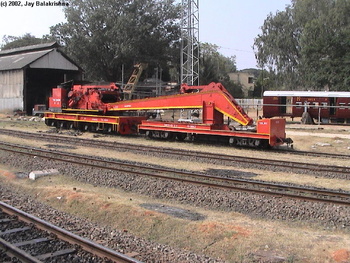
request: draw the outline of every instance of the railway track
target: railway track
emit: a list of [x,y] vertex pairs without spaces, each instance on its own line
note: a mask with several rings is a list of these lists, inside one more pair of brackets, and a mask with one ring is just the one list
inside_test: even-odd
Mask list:
[[[32,133],[2,129],[0,129],[0,134],[47,141],[52,142],[73,145],[79,145],[91,147],[97,147],[107,149],[122,151],[134,151],[138,153],[152,154],[175,156],[182,159],[188,159],[193,158],[205,162],[218,162],[224,164],[240,163],[247,167],[256,166],[261,169],[270,169],[283,171],[287,170],[297,173],[315,173],[319,176],[324,176],[334,178],[350,179],[350,167],[330,165],[326,165],[318,163],[313,163],[297,162],[285,160],[276,160],[261,158],[256,158],[236,155],[218,154],[219,153],[212,154],[204,152],[170,148],[164,148],[124,143],[99,140],[86,139],[42,133]],[[327,154],[308,152],[301,152],[293,151],[287,153],[309,156],[316,156],[328,158],[350,158],[348,155],[341,155]]]
[[49,262],[46,260],[52,260],[55,262],[101,262],[140,263],[137,260],[95,243],[83,238],[22,211],[3,202],[0,202],[0,249],[3,259],[7,256],[9,261],[14,257],[24,262],[32,262],[36,263],[43,262]]
[[272,152],[287,154],[290,154],[303,156],[318,157],[324,158],[343,159],[350,159],[350,155],[348,154],[337,154],[329,153],[317,152],[307,151],[303,151],[297,150],[299,151],[293,150],[272,150]]
[[206,174],[180,171],[171,169],[156,167],[131,163],[127,163],[108,159],[109,160],[83,155],[34,148],[2,142],[0,145],[0,150],[17,154],[22,154],[39,158],[43,158],[70,164],[75,165],[82,165],[100,169],[105,169],[139,176],[143,176],[160,179],[178,181],[192,184],[229,190],[248,192],[265,195],[283,197],[335,204],[350,206],[350,193],[342,191],[335,191],[313,188],[299,187],[301,186],[286,185],[243,179],[214,176]]
[[[87,141],[94,146],[108,147],[115,149],[116,144],[112,142],[95,139],[95,140],[84,139],[75,137],[74,138],[66,137],[68,136],[55,135],[51,133],[36,133],[20,131],[5,129],[0,129],[0,134],[8,135],[12,136],[23,137],[35,139],[48,140],[48,141],[55,140],[59,142],[63,143],[71,141],[77,143],[81,143],[86,145]],[[308,151],[292,150],[291,149],[287,150],[283,149],[275,150],[265,150],[263,151],[270,151],[268,152],[287,154],[306,156],[315,157],[332,158],[341,159],[350,159],[350,154],[337,154],[317,152]],[[176,150],[176,149],[165,148],[159,149],[159,147],[146,146],[142,146],[134,144],[126,143],[122,143],[118,142],[118,149],[134,149],[138,150],[142,147],[147,147],[148,150],[156,152],[168,152]],[[191,155],[203,155],[203,152],[197,151],[186,151],[185,155],[186,154]],[[218,158],[222,157],[226,157],[229,155],[219,154]],[[177,152],[173,153],[177,155]],[[232,157],[237,157],[236,155]]]

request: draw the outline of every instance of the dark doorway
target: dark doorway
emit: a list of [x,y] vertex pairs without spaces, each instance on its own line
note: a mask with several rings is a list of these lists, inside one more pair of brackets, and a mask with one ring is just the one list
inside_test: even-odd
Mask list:
[[80,73],[75,71],[71,71],[54,69],[36,69],[28,68],[25,72],[25,78],[24,99],[25,97],[24,105],[24,109],[28,115],[31,115],[33,108],[35,104],[43,104],[47,105],[48,99],[51,95],[51,90],[59,84],[69,80],[80,80]]
[[281,104],[280,108],[280,112],[281,114],[285,114],[286,112],[287,97],[280,97],[280,106]]
[[332,116],[336,114],[336,108],[334,107],[336,104],[336,98],[332,97],[330,99],[330,116]]

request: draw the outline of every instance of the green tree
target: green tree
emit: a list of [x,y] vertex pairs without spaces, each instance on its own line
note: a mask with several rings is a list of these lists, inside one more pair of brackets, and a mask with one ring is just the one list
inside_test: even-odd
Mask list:
[[309,89],[323,89],[327,87],[331,90],[345,90],[349,89],[350,79],[350,21],[349,17],[350,7],[350,0],[292,0],[291,5],[287,7],[284,11],[278,12],[274,15],[270,14],[265,21],[262,27],[262,33],[257,36],[254,43],[254,47],[256,51],[256,57],[261,68],[266,68],[275,73],[279,86],[282,84],[289,89],[294,89],[303,87]]
[[317,90],[327,87],[333,90],[350,90],[350,19],[348,14],[350,13],[350,1],[339,1],[326,1],[328,5],[324,4],[324,9],[313,19],[306,22],[300,40],[302,47],[302,62],[300,66],[305,77],[304,80],[307,86]]
[[229,73],[236,71],[236,59],[234,56],[228,57],[223,56],[222,54],[218,52],[218,46],[214,44],[206,43],[201,43],[200,48],[200,85],[204,85],[208,84],[212,82],[221,82],[230,93],[235,97],[239,98],[243,96],[242,86],[233,82],[234,81],[230,80]]
[[65,46],[67,54],[77,61],[85,70],[87,78],[98,80],[115,81],[121,78],[121,66],[125,64],[128,73],[135,62],[145,62],[149,64],[148,68],[152,70],[156,67],[162,67],[164,76],[169,76],[167,68],[170,62],[179,61],[179,29],[180,7],[171,0],[166,1],[150,0],[91,0],[87,1],[79,0],[72,0],[69,7],[65,8],[67,22],[56,25],[51,28],[51,33]]
[[218,52],[218,46],[214,44],[206,43],[201,43],[200,48],[200,79],[201,83],[206,84],[212,82],[221,82],[225,80],[228,76],[228,72],[236,72],[235,57],[226,57],[222,55],[222,54]]
[[256,74],[257,78],[255,80],[254,86],[254,90],[251,96],[255,98],[262,98],[264,91],[270,90],[274,89],[273,84],[274,82],[275,84],[275,75],[270,72],[269,72],[266,70],[259,70]]
[[266,19],[262,27],[262,33],[257,36],[254,43],[254,47],[256,51],[256,56],[259,66],[263,70],[267,67],[270,71],[279,76],[276,80],[293,89],[297,87],[299,83],[297,72],[297,67],[300,57],[300,46],[298,42],[299,40],[297,36],[300,32],[298,26],[294,21],[294,13],[292,7],[287,7],[285,11],[277,12],[276,15],[270,14]]
[[242,85],[231,80],[227,80],[221,83],[224,85],[224,86],[228,91],[234,98],[243,98],[244,96],[243,90],[243,86]]
[[5,44],[1,47],[1,50],[5,50],[10,49],[22,47],[39,44],[45,43],[50,41],[50,39],[44,36],[42,37],[44,38],[38,38],[34,36],[29,33],[27,33],[22,36],[14,36],[4,35],[2,40]]

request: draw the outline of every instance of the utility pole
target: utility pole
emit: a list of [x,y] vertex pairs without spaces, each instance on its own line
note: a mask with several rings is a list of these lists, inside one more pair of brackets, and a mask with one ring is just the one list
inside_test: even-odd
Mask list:
[[199,85],[199,8],[199,0],[182,0],[182,11],[181,34],[181,83],[186,83],[189,85]]

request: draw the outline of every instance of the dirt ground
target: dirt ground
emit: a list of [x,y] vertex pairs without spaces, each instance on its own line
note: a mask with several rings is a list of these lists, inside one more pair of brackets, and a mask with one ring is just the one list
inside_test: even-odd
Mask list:
[[[239,213],[211,210],[164,200],[158,200],[128,192],[80,183],[64,175],[59,175],[32,181],[16,175],[30,173],[22,168],[0,166],[0,183],[10,184],[38,199],[66,212],[89,218],[90,220],[109,225],[135,235],[173,246],[224,259],[229,262],[350,262],[350,240],[349,233],[340,229],[333,229],[319,225],[302,222],[273,221],[260,218],[253,218]],[[294,122],[287,125],[287,135],[294,140],[294,148],[300,150],[311,150],[350,154],[350,126],[316,126],[302,125]],[[332,180],[326,183],[319,178],[315,183],[315,177],[278,173],[267,174],[263,171],[245,169],[244,172],[257,174],[258,178],[269,177],[276,181],[288,176],[293,181],[307,184],[318,183],[322,185],[347,185],[350,192],[350,185],[347,180],[341,181]],[[25,128],[32,131],[41,131],[48,128],[41,122],[10,119],[5,116],[0,121],[0,128],[21,129]],[[213,146],[206,146],[204,151],[216,152],[231,151],[249,155],[261,155],[285,158],[274,154],[258,153],[247,150],[235,150]],[[220,169],[226,168],[197,163],[177,162],[176,166],[191,170]],[[101,137],[101,139],[158,145],[164,145],[164,143],[147,141],[136,139]],[[169,143],[165,146],[178,147],[197,150],[203,150],[203,146]],[[120,157],[117,152],[108,152],[96,149],[95,155]],[[172,167],[170,160],[155,160],[148,161],[163,165],[167,164]],[[79,147],[75,149],[66,150],[89,152],[90,148]],[[0,140],[10,141],[9,137],[0,136]],[[129,155],[124,158],[142,158]],[[92,134],[85,134],[86,137],[92,137]]]

